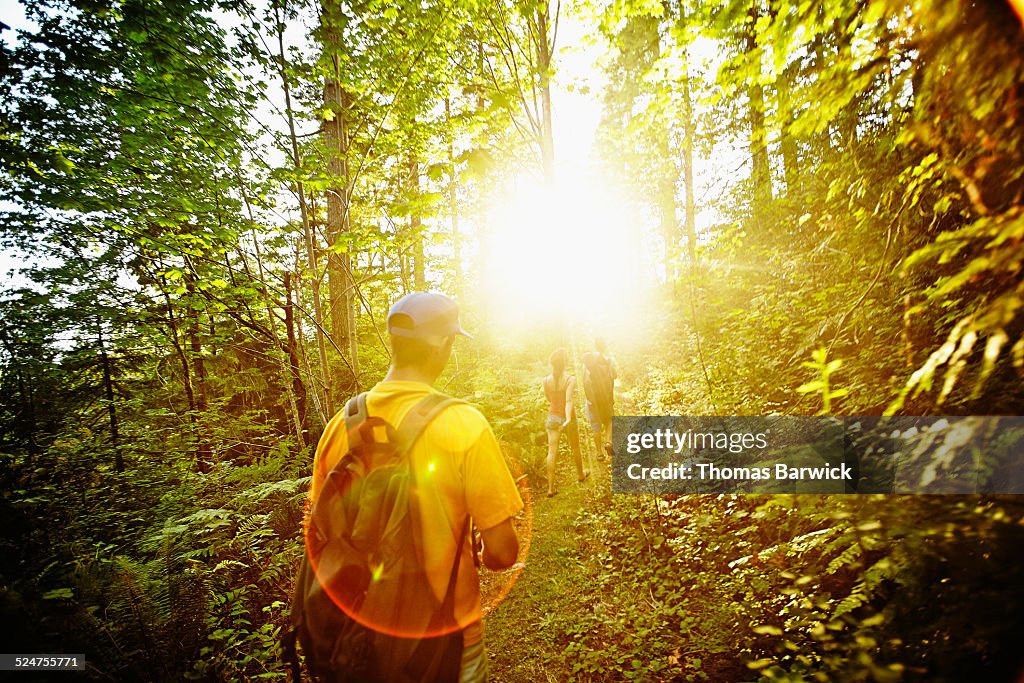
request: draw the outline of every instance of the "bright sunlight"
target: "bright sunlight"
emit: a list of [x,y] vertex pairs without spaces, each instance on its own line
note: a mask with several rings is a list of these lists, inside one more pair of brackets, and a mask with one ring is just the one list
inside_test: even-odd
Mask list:
[[639,324],[643,317],[644,289],[652,274],[645,270],[636,210],[609,184],[600,182],[595,172],[579,168],[575,173],[562,173],[556,181],[546,184],[541,178],[520,176],[493,211],[484,280],[497,324],[527,331],[531,321],[549,324],[561,320],[595,329]]
[[555,159],[554,179],[523,173],[511,179],[504,192],[490,208],[484,259],[483,282],[494,324],[505,332],[522,335],[567,324],[580,333],[614,334],[638,333],[649,324],[647,293],[656,276],[650,246],[644,242],[646,216],[642,208],[601,172],[595,152],[595,134],[601,115],[601,104],[579,84],[586,84],[600,72],[596,65],[597,54],[581,39],[582,28],[570,20],[563,25],[569,46],[560,53],[560,69],[553,82]]

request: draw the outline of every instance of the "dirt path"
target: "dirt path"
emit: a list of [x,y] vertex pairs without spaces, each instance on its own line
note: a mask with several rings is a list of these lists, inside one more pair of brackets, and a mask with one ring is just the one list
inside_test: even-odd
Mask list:
[[558,494],[551,499],[544,496],[545,482],[531,482],[531,488],[539,493],[539,497],[527,502],[528,510],[532,510],[532,534],[526,556],[520,558],[526,563],[505,598],[485,615],[486,642],[490,661],[490,680],[498,683],[508,681],[566,681],[571,677],[553,657],[562,653],[566,643],[566,625],[574,620],[578,610],[585,604],[592,587],[592,574],[581,544],[583,537],[575,528],[575,521],[581,511],[592,506],[602,488],[610,486],[607,463],[595,462],[591,477],[584,484],[577,483],[570,456],[563,452],[560,458],[558,477]]
[[[545,497],[546,483],[541,475],[534,475],[525,483],[530,490],[524,492],[525,512],[517,524],[524,551],[520,558],[525,567],[496,575],[485,571],[483,576],[486,642],[490,663],[490,680],[495,683],[548,681],[559,682],[575,679],[561,655],[578,627],[580,612],[591,610],[596,596],[594,581],[599,569],[592,549],[588,547],[589,533],[586,528],[577,528],[576,523],[582,511],[597,509],[602,498],[606,501],[611,484],[609,462],[596,460],[588,429],[582,429],[580,434],[586,466],[592,473],[586,482],[577,484],[575,468],[564,444],[559,456],[557,479],[558,494],[551,498]],[[634,408],[630,395],[620,390],[617,394],[617,407],[625,412]],[[514,574],[516,579],[502,599],[497,598]]]

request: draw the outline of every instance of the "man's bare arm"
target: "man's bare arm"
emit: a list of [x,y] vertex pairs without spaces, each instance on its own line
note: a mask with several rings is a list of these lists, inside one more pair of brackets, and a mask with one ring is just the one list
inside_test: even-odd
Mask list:
[[484,565],[490,569],[495,570],[505,569],[513,565],[517,559],[519,547],[516,533],[510,518],[486,530],[480,531],[483,547],[482,557]]

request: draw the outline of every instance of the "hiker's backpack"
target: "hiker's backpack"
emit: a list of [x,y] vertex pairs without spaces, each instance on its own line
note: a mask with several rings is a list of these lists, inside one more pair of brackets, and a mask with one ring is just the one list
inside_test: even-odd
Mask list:
[[587,399],[593,406],[598,416],[604,421],[611,420],[613,414],[614,390],[614,377],[611,362],[607,357],[597,352],[588,352],[581,357],[584,365],[584,392]]
[[349,447],[324,481],[312,509],[306,531],[306,549],[297,577],[291,607],[291,628],[282,641],[286,660],[291,665],[294,682],[301,680],[295,641],[301,645],[307,667],[315,680],[368,683],[458,681],[463,645],[462,636],[454,617],[454,592],[469,522],[468,516],[458,536],[453,536],[455,555],[444,599],[437,598],[425,573],[416,499],[416,475],[407,455],[424,429],[443,410],[459,400],[433,393],[415,405],[396,430],[383,418],[367,415],[365,392],[347,401],[344,415]]

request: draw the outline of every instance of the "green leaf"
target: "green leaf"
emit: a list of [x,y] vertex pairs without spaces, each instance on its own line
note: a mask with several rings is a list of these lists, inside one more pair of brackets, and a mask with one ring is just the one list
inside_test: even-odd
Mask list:
[[805,384],[804,384],[797,388],[797,392],[802,394],[804,393],[817,392],[822,390],[825,388],[825,384],[820,380],[814,380]]

